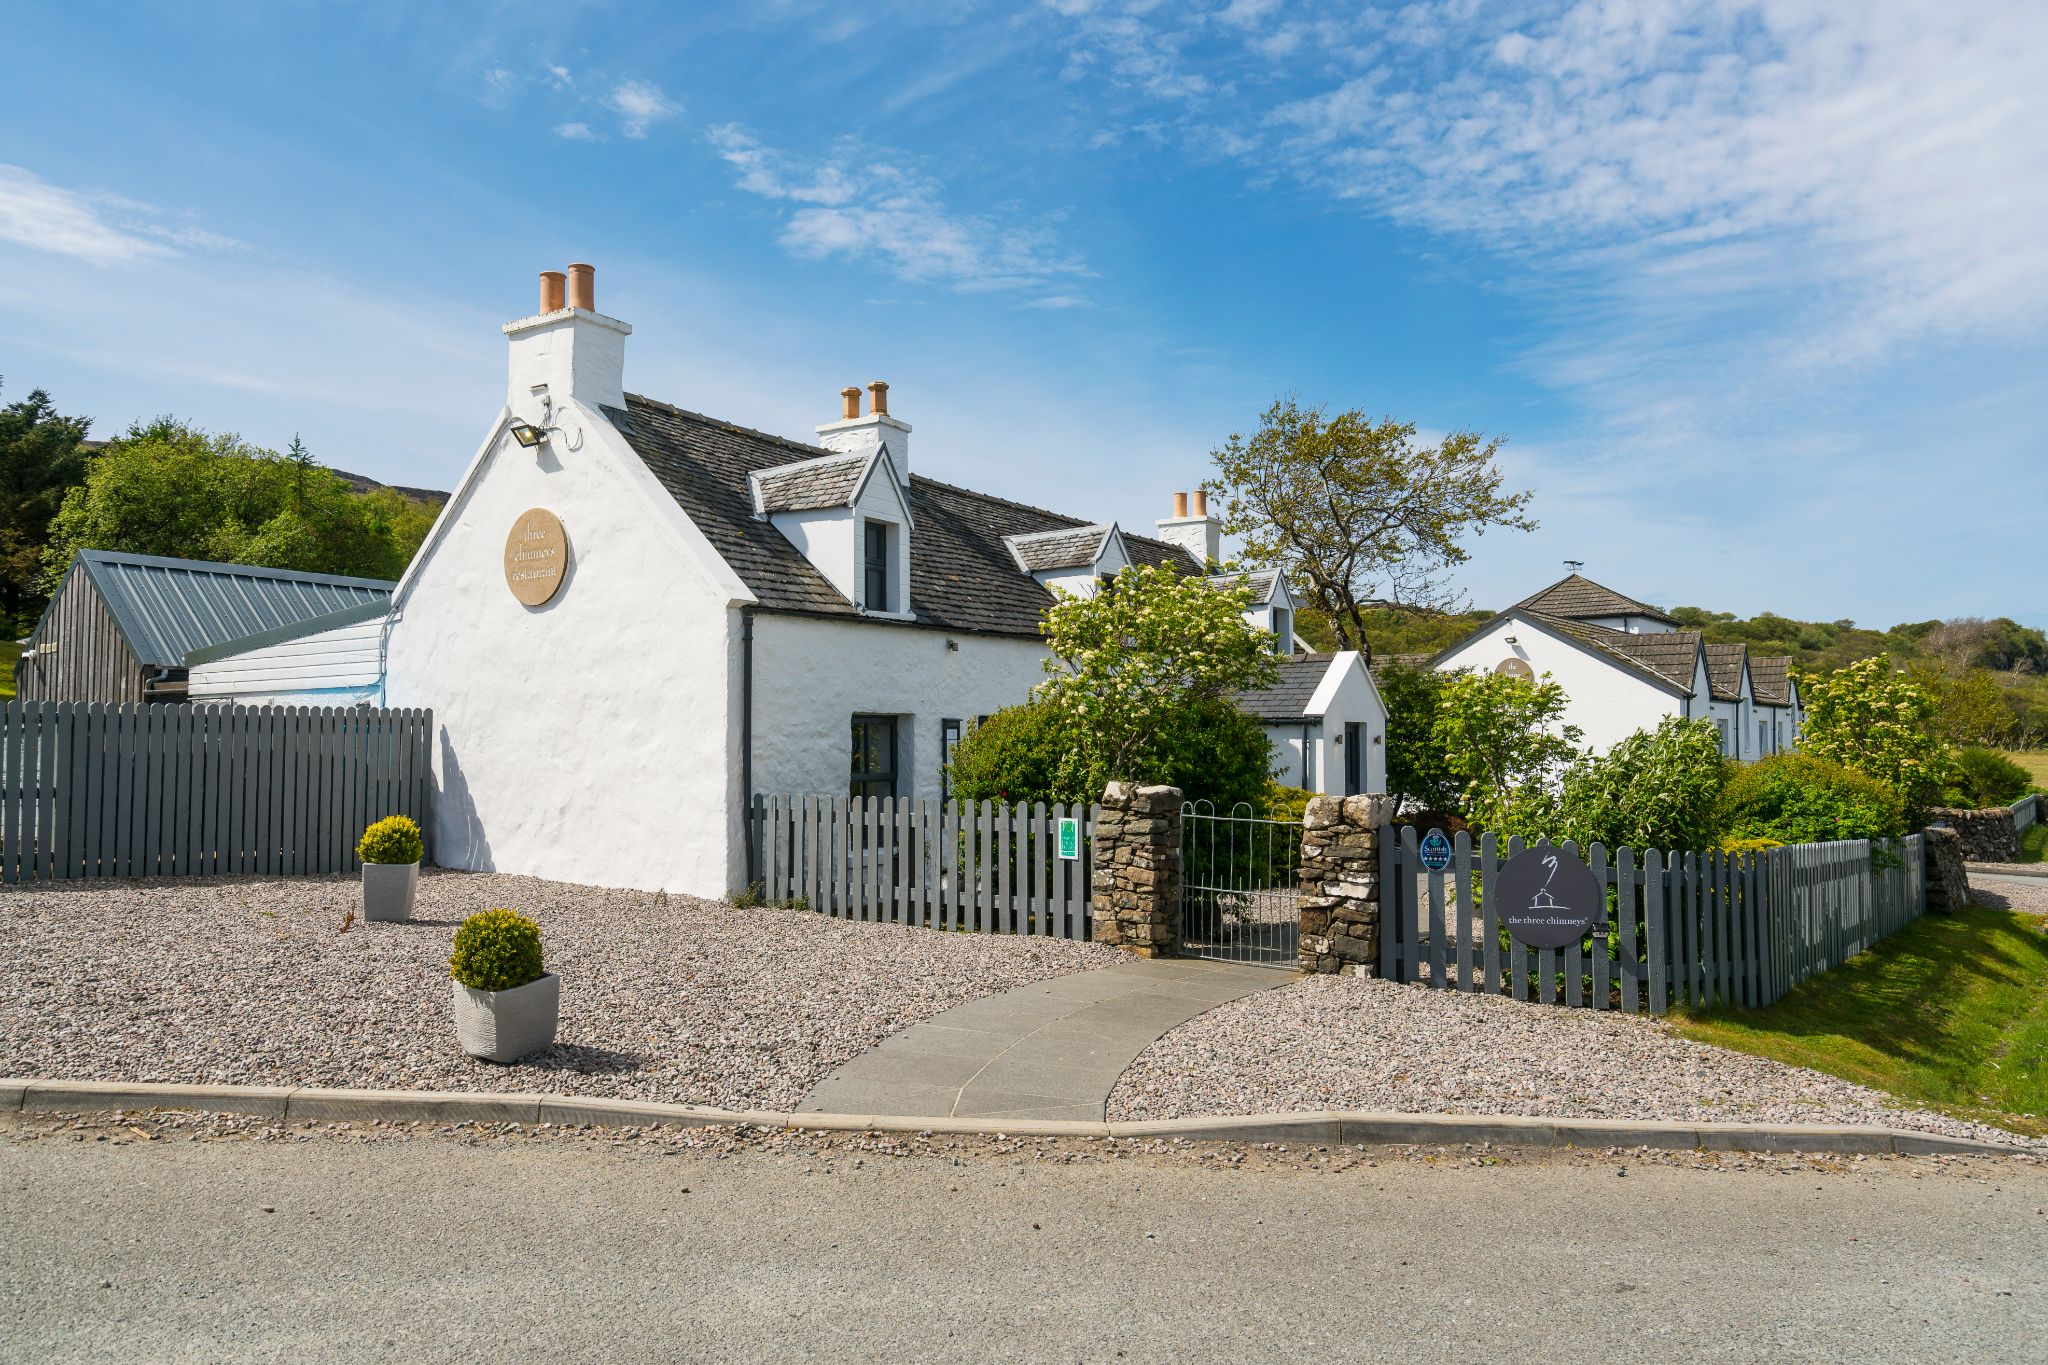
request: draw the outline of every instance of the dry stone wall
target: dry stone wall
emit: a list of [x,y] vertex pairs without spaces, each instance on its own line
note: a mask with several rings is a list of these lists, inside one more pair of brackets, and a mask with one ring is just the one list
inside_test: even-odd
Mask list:
[[1956,831],[1964,860],[1976,862],[2017,862],[2020,853],[2016,823],[2010,808],[1997,807],[1984,809],[1934,808],[1927,812],[1926,823],[1931,826],[1943,826]]
[[1925,880],[1927,900],[1930,908],[1952,913],[1970,905],[1970,892],[1961,838],[1953,829],[1932,826],[1922,831],[1925,863]]
[[1148,958],[1173,956],[1178,949],[1181,890],[1182,791],[1176,787],[1108,783],[1093,832],[1093,940]]
[[1391,799],[1383,794],[1346,797],[1316,796],[1306,806],[1301,850],[1299,952],[1303,972],[1376,975],[1379,952],[1380,910],[1380,831],[1394,813]]

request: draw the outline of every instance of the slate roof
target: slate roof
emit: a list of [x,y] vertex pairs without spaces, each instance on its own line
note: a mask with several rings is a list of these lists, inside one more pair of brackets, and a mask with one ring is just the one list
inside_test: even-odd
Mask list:
[[1253,601],[1255,605],[1266,605],[1272,601],[1275,587],[1280,577],[1279,571],[1270,569],[1248,571],[1243,573],[1210,575],[1209,582],[1219,584],[1249,581],[1253,590]]
[[[860,615],[776,528],[754,516],[748,475],[808,459],[834,457],[834,452],[725,422],[637,395],[627,395],[625,409],[606,407],[606,415],[767,611],[853,618]],[[917,528],[911,538],[910,602],[915,624],[936,628],[1037,639],[1041,615],[1054,601],[1052,593],[1019,568],[1004,538],[1092,528],[1095,523],[956,487],[913,473],[907,500]],[[1124,533],[1125,550],[1136,564],[1166,564],[1193,575],[1202,569],[1185,550],[1155,539]]]
[[1653,681],[1689,693],[1693,687],[1695,662],[1701,641],[1701,632],[1689,630],[1632,634],[1522,608],[1519,613],[1618,662]]
[[1574,620],[1583,620],[1602,617],[1641,616],[1675,626],[1677,620],[1658,609],[1615,592],[1574,573],[1516,604],[1517,608],[1540,612],[1550,616]]
[[385,607],[396,584],[386,581],[95,550],[78,552],[71,571],[87,574],[138,661],[146,666],[182,667],[192,652],[272,632],[354,608]]
[[1261,691],[1235,694],[1232,699],[1238,707],[1263,722],[1274,723],[1307,720],[1306,709],[1335,656],[1330,653],[1309,653],[1284,656],[1279,662],[1279,677],[1273,685]]
[[1099,559],[1105,544],[1115,527],[1110,524],[1091,524],[1071,530],[1065,529],[1005,537],[1005,541],[1022,567],[1029,572],[1093,566]]
[[762,513],[788,512],[843,507],[851,502],[870,457],[866,452],[833,458],[816,458],[752,473],[752,480]]
[[1704,646],[1711,697],[1716,700],[1739,701],[1742,693],[1742,674],[1747,655],[1747,646],[1740,643],[1709,643]]
[[1761,656],[1750,658],[1752,686],[1756,702],[1762,705],[1789,706],[1791,698],[1790,656]]

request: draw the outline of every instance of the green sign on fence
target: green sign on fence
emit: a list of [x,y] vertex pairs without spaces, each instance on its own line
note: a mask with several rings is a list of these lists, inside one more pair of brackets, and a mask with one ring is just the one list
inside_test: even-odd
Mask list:
[[1078,820],[1074,818],[1061,818],[1058,823],[1058,856],[1064,860],[1073,860],[1079,857],[1079,835]]

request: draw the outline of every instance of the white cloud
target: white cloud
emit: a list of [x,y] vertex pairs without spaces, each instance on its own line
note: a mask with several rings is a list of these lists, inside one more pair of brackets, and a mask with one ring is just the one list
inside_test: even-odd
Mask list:
[[566,122],[556,126],[554,130],[561,138],[574,141],[596,141],[596,135],[587,123],[579,122]]
[[570,88],[573,84],[573,76],[569,69],[559,64],[550,64],[546,69],[553,87],[558,90],[564,90]]
[[853,142],[843,142],[829,158],[805,158],[767,147],[735,124],[708,129],[710,142],[737,173],[738,187],[768,199],[800,205],[786,220],[780,242],[795,255],[814,259],[836,256],[879,258],[899,279],[945,284],[962,291],[1029,289],[1056,279],[1089,275],[1081,260],[1060,250],[1049,228],[1042,225],[1010,223],[989,214],[959,213],[947,207],[939,183]]
[[482,79],[483,90],[479,97],[483,103],[492,108],[504,108],[517,92],[521,82],[516,73],[504,68],[493,68],[484,72]]
[[240,246],[235,239],[197,227],[185,218],[118,195],[82,193],[51,184],[22,167],[0,164],[0,239],[106,266],[173,255],[180,248],[223,250]]
[[615,85],[606,102],[620,116],[620,128],[624,136],[634,139],[644,138],[652,124],[670,119],[681,112],[682,106],[668,98],[657,85],[644,81],[628,80]]

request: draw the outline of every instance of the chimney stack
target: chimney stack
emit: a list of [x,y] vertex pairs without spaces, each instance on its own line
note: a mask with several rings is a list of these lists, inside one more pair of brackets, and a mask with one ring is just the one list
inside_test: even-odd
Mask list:
[[568,267],[567,305],[595,313],[594,292],[594,267],[588,264],[572,263]]
[[910,477],[909,425],[888,413],[888,383],[876,379],[868,385],[869,411],[863,416],[860,410],[860,390],[851,386],[841,390],[843,414],[842,419],[816,427],[818,443],[831,451],[845,453],[867,453],[882,445],[886,445],[900,481],[907,488]]
[[1197,488],[1193,495],[1193,515],[1189,514],[1189,498],[1186,492],[1176,492],[1173,501],[1173,515],[1156,523],[1158,538],[1186,550],[1197,562],[1205,567],[1220,560],[1220,520],[1209,514],[1206,491]]
[[578,262],[564,271],[540,271],[539,313],[503,325],[509,344],[508,403],[517,419],[538,424],[551,406],[558,410],[572,400],[591,406],[623,407],[623,340],[633,330],[626,323],[594,313],[594,267]]

